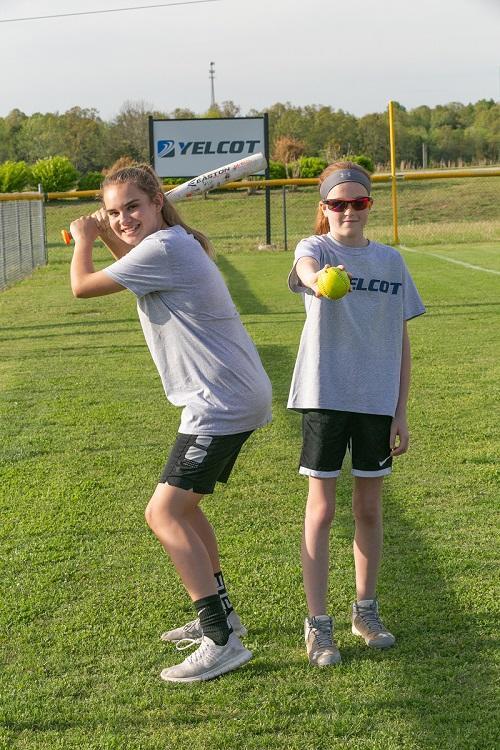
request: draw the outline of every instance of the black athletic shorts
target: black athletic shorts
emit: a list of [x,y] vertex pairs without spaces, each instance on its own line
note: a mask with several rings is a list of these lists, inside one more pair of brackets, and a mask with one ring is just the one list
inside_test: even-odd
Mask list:
[[196,435],[179,433],[159,481],[174,486],[201,494],[209,494],[213,492],[216,482],[227,482],[237,457],[244,443],[252,433],[251,431],[223,436]]
[[304,411],[303,416],[303,442],[299,472],[304,475],[322,478],[339,476],[346,450],[350,450],[352,461],[352,475],[362,477],[370,477],[383,476],[391,473],[392,459],[390,455],[390,432],[392,417],[387,415],[366,414],[322,409]]

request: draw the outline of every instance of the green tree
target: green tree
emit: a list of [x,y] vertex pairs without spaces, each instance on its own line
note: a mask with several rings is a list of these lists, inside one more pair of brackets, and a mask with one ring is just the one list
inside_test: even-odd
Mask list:
[[134,161],[149,162],[149,140],[148,119],[150,115],[159,118],[166,118],[165,114],[153,110],[151,106],[143,101],[126,101],[117,116],[112,122],[109,129],[108,147],[106,152],[108,165],[123,155],[129,155]]
[[79,173],[67,157],[55,156],[53,157],[39,160],[32,168],[33,180],[37,184],[41,184],[44,192],[52,192],[67,191],[74,187],[78,179]]
[[33,163],[37,160],[57,155],[67,155],[66,145],[61,118],[58,113],[36,113],[25,119],[18,132],[17,139],[17,150],[19,157],[29,163]]
[[30,183],[32,178],[31,172],[25,162],[21,161],[19,162],[7,161],[0,165],[0,193],[15,192],[23,191]]
[[233,118],[241,116],[241,110],[239,106],[235,104],[231,99],[227,101],[224,101],[220,104],[216,104],[210,107],[204,115],[204,117],[211,118]]
[[198,116],[191,110],[187,108],[175,108],[168,116],[169,118],[174,119],[192,119]]
[[60,116],[60,125],[64,138],[64,151],[58,152],[69,157],[80,172],[96,171],[102,169],[106,161],[106,145],[108,128],[99,116],[96,109],[83,109],[79,107],[74,107]]
[[11,145],[9,141],[9,130],[4,118],[0,118],[0,163],[8,160],[11,155]]
[[18,109],[13,109],[4,119],[6,130],[5,136],[6,138],[7,158],[14,160],[22,159],[22,154],[19,153],[18,144],[18,137],[24,123],[28,119],[27,115]]
[[376,164],[386,164],[390,161],[389,131],[388,118],[386,113],[381,114],[377,113],[373,113],[364,116],[360,118],[358,124],[360,143],[360,151],[370,156]]

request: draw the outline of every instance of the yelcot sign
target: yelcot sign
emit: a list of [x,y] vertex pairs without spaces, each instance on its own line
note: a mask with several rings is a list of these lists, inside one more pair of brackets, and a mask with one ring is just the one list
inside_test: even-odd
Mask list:
[[174,120],[163,120],[149,119],[150,149],[151,162],[157,174],[161,177],[192,177],[217,168],[222,165],[260,152],[266,155],[267,149],[266,120],[263,116],[254,118],[225,118]]

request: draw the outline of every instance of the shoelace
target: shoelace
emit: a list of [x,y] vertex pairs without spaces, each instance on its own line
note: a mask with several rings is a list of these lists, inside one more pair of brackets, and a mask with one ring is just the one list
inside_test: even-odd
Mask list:
[[199,618],[189,622],[184,626],[183,630],[188,633],[193,631],[194,630],[200,630],[200,622]]
[[332,631],[329,623],[325,622],[326,623],[320,623],[312,627],[317,644],[321,648],[332,646]]
[[176,650],[181,651],[188,649],[197,644],[201,643],[202,638],[189,638],[185,637],[176,642],[176,647],[175,645]]
[[201,640],[191,639],[182,639],[187,641],[191,641],[190,643],[179,650],[183,650],[183,648],[188,648],[196,643],[200,646],[186,658],[185,663],[195,663],[202,660],[206,660],[207,665],[214,662],[217,658],[217,654],[214,653],[211,645],[207,640],[199,639]]
[[359,607],[357,611],[358,615],[362,618],[363,622],[371,631],[376,633],[383,632],[387,632],[381,621],[377,611],[375,608],[367,608]]

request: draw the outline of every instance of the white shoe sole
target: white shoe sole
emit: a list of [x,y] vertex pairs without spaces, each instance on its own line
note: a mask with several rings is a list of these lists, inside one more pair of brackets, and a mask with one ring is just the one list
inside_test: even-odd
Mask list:
[[169,676],[170,668],[164,669],[160,675],[161,679],[168,682],[185,683],[210,680],[236,669],[249,661],[252,657],[252,652],[244,649],[222,665],[213,668],[201,674],[185,677]]
[[369,639],[368,639],[352,624],[352,633],[357,636],[363,638],[365,642],[369,647],[374,648],[385,649],[393,647],[395,644],[395,638],[392,642],[383,644],[375,643]]

